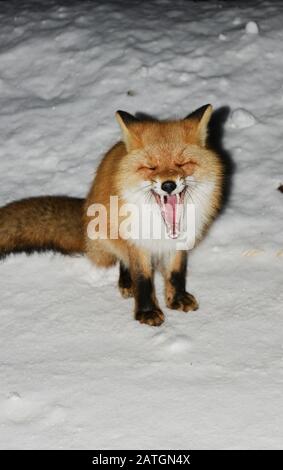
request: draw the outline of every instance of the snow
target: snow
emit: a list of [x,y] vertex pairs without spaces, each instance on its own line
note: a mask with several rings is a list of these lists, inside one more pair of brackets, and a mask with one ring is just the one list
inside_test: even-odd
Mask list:
[[[201,2],[159,0],[123,2],[44,2],[27,0],[21,3],[0,2],[0,136],[1,181],[0,204],[30,195],[59,194],[85,195],[100,157],[120,136],[114,114],[117,109],[152,114],[163,118],[184,116],[199,106],[211,102],[217,110],[230,106],[230,117],[225,125],[224,144],[235,162],[232,190],[228,205],[203,242],[191,255],[188,285],[201,304],[198,312],[187,314],[167,310],[162,302],[167,322],[157,330],[133,321],[131,301],[120,298],[117,288],[117,270],[98,271],[83,257],[68,258],[58,255],[13,256],[1,264],[0,448],[42,449],[157,448],[282,448],[283,428],[283,339],[282,292],[283,270],[283,196],[277,189],[282,182],[283,112],[282,3],[271,0],[242,3],[217,1]],[[162,281],[157,277],[158,296],[162,299]]]
[[249,21],[246,25],[246,33],[249,34],[257,34],[259,33],[259,29],[257,23],[253,21]]
[[256,120],[252,113],[251,114],[248,110],[241,108],[237,108],[232,111],[229,118],[229,122],[230,126],[239,129],[243,129],[247,127],[253,126],[255,124]]

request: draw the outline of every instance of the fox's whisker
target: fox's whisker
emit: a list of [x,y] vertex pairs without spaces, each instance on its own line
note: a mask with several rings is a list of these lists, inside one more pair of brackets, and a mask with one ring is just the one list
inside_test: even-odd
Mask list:
[[147,185],[142,187],[140,187],[134,190],[131,191],[134,193],[142,192],[140,193],[142,193],[148,190],[148,188],[150,188],[153,186],[150,184]]
[[205,181],[194,179],[190,180],[192,179],[186,179],[186,184],[200,184],[215,183],[215,181],[211,180],[205,179]]

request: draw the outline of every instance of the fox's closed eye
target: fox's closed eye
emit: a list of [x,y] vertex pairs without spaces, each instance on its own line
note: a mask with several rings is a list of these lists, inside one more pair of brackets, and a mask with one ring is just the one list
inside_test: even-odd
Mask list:
[[186,167],[184,166],[189,165],[193,166],[198,164],[197,163],[193,161],[186,161],[188,162],[176,163],[176,166],[181,168],[182,167]]
[[144,165],[142,166],[141,166],[137,169],[140,170],[148,170],[152,171],[156,170],[156,166],[152,166]]

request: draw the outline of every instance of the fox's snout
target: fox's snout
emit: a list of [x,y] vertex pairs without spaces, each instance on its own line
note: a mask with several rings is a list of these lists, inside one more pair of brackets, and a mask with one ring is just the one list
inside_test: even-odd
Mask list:
[[175,190],[177,186],[175,182],[176,181],[168,180],[166,181],[164,181],[161,185],[161,189],[169,194],[170,194]]
[[152,189],[156,192],[161,195],[166,195],[177,194],[181,192],[185,187],[186,186],[185,181],[185,179],[180,177],[181,176],[176,177],[168,176],[166,178],[162,178],[162,179],[157,177],[153,182],[153,184]]

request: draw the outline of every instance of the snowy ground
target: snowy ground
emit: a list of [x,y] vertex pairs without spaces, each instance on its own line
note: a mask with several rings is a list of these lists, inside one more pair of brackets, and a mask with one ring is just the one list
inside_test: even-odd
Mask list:
[[[0,2],[0,182],[0,204],[29,195],[66,193],[80,196],[85,194],[100,156],[120,135],[114,116],[116,110],[141,111],[164,118],[181,116],[210,101],[216,109],[228,105],[232,110],[226,123],[224,144],[231,154],[236,165],[233,189],[228,206],[203,243],[191,256],[188,284],[200,302],[200,311],[187,315],[166,310],[167,320],[160,330],[140,325],[132,319],[132,302],[121,299],[116,288],[117,271],[97,271],[83,258],[66,258],[56,255],[15,256],[1,264],[0,423],[0,447],[6,448],[281,448],[283,441],[283,317],[282,313],[283,249],[283,196],[276,188],[282,183],[283,73],[282,45],[283,4],[272,1],[237,3],[220,1],[200,2],[159,0],[144,2],[132,1],[128,7],[117,1],[64,3],[42,2]],[[157,278],[158,292],[162,295],[162,283]]]

